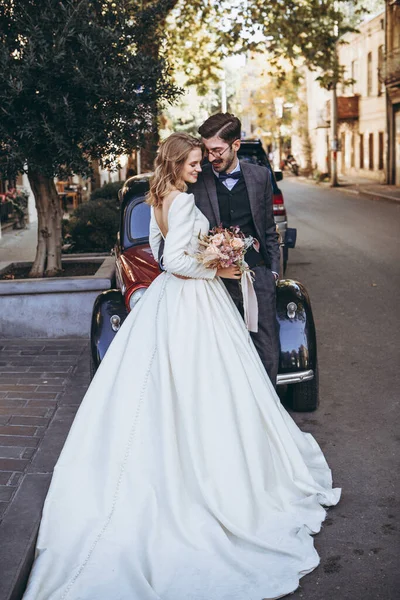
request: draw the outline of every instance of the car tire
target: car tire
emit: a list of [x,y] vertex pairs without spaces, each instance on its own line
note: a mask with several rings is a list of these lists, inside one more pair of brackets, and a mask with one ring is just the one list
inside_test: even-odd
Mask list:
[[311,380],[296,384],[290,385],[290,405],[293,411],[300,412],[310,412],[316,410],[319,404],[319,376],[318,365],[315,366],[314,373],[314,378]]

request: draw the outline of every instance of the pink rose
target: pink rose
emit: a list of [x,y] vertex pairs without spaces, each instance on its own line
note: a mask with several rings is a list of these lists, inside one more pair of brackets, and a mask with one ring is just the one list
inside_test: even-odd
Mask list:
[[242,239],[238,238],[233,238],[231,242],[231,245],[234,250],[239,250],[243,249],[244,245],[244,243]]
[[216,246],[220,246],[224,241],[224,235],[221,233],[217,234],[212,237],[212,244],[214,244]]

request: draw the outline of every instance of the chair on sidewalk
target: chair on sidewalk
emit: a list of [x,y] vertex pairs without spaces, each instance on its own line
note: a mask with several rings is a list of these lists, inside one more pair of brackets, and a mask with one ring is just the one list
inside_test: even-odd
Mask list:
[[68,212],[67,201],[68,197],[72,199],[72,206],[74,211],[82,201],[80,186],[73,184],[67,181],[57,181],[56,184],[57,192],[60,197],[62,208],[64,212]]

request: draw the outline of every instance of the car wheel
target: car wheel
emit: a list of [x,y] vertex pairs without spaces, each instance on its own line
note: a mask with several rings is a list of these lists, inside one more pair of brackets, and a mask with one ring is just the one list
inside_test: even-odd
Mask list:
[[290,405],[293,410],[299,412],[310,412],[316,410],[319,404],[319,378],[318,365],[316,365],[314,372],[314,378],[311,380],[296,384],[291,385],[291,390]]

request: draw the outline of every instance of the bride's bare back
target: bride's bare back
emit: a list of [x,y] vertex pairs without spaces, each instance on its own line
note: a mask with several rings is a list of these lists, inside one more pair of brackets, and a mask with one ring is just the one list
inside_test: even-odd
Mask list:
[[154,207],[154,212],[156,221],[159,228],[163,237],[165,238],[168,232],[168,215],[171,205],[173,201],[181,192],[179,190],[173,189],[164,199],[161,206]]

